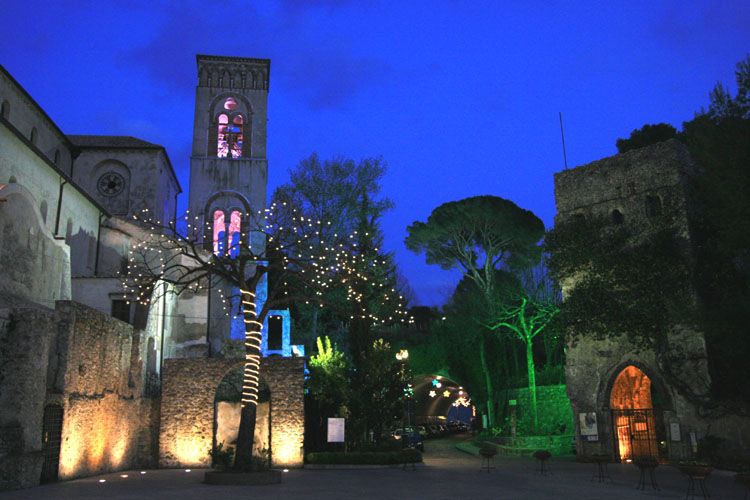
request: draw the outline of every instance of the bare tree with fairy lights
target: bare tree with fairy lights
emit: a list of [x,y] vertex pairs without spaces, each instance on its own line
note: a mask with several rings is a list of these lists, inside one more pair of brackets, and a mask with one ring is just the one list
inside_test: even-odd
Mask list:
[[[252,452],[260,383],[262,327],[269,311],[286,307],[295,302],[313,303],[324,306],[325,290],[343,286],[350,300],[357,300],[358,265],[363,257],[359,255],[354,238],[335,238],[336,243],[328,243],[323,235],[330,223],[309,219],[287,203],[280,203],[253,214],[243,214],[242,233],[225,248],[213,241],[208,223],[202,225],[198,217],[184,216],[185,229],[178,232],[171,222],[167,225],[145,212],[133,219],[145,231],[142,239],[131,249],[127,273],[123,280],[126,293],[136,301],[145,305],[154,299],[158,283],[165,283],[173,294],[197,293],[219,285],[238,290],[244,324],[245,358],[241,402],[242,409],[234,465],[235,470],[249,471],[253,468]],[[381,323],[407,320],[405,306],[398,308],[396,317],[379,318],[370,314],[370,321]],[[263,278],[269,276],[267,298],[259,309],[256,301]],[[231,314],[232,295],[225,295],[225,313]],[[396,299],[384,294],[384,300],[399,300],[397,292],[393,289]]]

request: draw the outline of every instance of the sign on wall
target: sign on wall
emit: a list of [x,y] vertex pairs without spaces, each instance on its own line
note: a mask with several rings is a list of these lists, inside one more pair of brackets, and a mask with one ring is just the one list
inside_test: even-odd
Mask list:
[[595,412],[581,412],[579,414],[580,434],[583,439],[589,441],[598,441],[598,433],[597,416]]
[[676,442],[680,442],[681,440],[681,433],[680,424],[677,422],[671,422],[670,427],[671,441]]
[[330,443],[340,443],[345,442],[345,418],[328,418],[327,423],[327,441]]

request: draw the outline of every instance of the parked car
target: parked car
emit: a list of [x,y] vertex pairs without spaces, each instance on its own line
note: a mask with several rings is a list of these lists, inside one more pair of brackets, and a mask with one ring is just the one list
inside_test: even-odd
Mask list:
[[403,441],[406,447],[412,447],[424,452],[424,444],[422,435],[413,427],[407,427],[402,429],[400,428],[393,431],[393,435],[394,439]]

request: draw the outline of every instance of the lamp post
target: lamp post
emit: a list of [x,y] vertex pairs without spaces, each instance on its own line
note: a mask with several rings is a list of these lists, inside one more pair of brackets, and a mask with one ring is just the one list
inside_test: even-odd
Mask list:
[[[407,349],[402,349],[395,354],[397,360],[400,364],[401,383],[406,383],[405,369],[409,354]],[[404,386],[403,395],[404,414],[402,418],[402,446],[406,448],[406,433],[405,429],[408,412],[407,406],[408,402],[408,388]]]

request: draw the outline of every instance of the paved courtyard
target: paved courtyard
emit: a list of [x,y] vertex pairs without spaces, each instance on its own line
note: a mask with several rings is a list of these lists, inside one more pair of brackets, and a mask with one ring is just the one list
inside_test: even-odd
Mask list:
[[[128,478],[121,478],[119,473],[42,486],[27,490],[0,493],[0,500],[21,499],[231,499],[235,498],[292,499],[300,498],[341,499],[545,499],[557,498],[590,499],[685,498],[687,480],[677,470],[666,466],[657,468],[657,478],[661,491],[637,491],[638,472],[633,465],[609,465],[613,483],[591,482],[593,466],[576,463],[571,460],[553,458],[550,465],[553,475],[541,476],[536,473],[535,462],[525,458],[502,458],[494,461],[495,469],[488,473],[479,471],[479,458],[457,451],[453,446],[464,437],[455,437],[426,442],[425,467],[405,471],[398,468],[339,470],[292,470],[284,474],[283,484],[268,486],[209,486],[202,483],[203,470],[149,470],[144,476],[137,471],[128,471]],[[744,493],[728,473],[716,472],[706,481],[712,499],[742,499]]]

